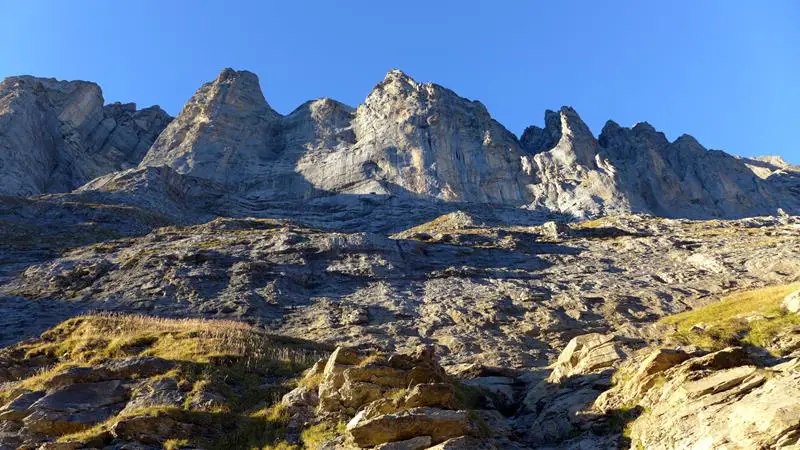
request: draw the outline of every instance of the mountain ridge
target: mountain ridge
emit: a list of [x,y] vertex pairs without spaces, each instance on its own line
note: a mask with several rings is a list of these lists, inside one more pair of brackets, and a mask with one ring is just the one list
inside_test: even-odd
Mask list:
[[[775,159],[740,158],[720,151],[709,151],[688,134],[671,141],[645,121],[628,128],[609,120],[596,137],[571,106],[545,112],[544,128],[532,124],[518,137],[493,118],[481,102],[464,98],[439,84],[420,83],[398,69],[391,70],[356,109],[328,97],[307,101],[285,116],[271,108],[254,73],[226,68],[213,80],[201,86],[174,120],[161,119],[161,109],[146,109],[161,120],[146,130],[144,139],[126,141],[125,156],[101,165],[84,156],[104,153],[87,151],[99,145],[89,138],[71,140],[69,168],[51,164],[53,176],[71,180],[34,189],[0,185],[6,193],[20,195],[71,191],[92,178],[107,176],[127,168],[169,166],[178,174],[190,176],[221,185],[228,195],[301,201],[334,196],[397,196],[415,200],[498,204],[546,211],[579,218],[631,212],[650,213],[666,217],[727,218],[774,214],[779,208],[791,212],[800,211],[800,170]],[[55,92],[67,99],[65,111],[82,110],[78,106],[103,100],[98,86],[84,82],[42,81],[38,83],[79,83],[96,87],[96,95]],[[22,133],[42,155],[50,148]],[[124,110],[128,115],[143,114],[127,106],[107,107],[108,111]],[[63,122],[80,132],[74,117],[67,113]],[[0,113],[8,121],[20,115],[8,109]],[[12,163],[25,158],[8,153]],[[16,178],[24,181],[24,174],[17,170]],[[140,147],[152,143],[144,153]]]

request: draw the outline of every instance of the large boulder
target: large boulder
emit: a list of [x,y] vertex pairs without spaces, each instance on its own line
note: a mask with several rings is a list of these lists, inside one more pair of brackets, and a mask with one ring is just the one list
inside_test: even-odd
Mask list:
[[[380,354],[364,355],[341,347],[336,349],[324,364],[318,364],[307,372],[300,386],[283,397],[283,404],[297,420],[291,419],[289,429],[296,434],[311,417],[312,405],[318,404],[316,411],[317,420],[347,420],[345,444],[359,448],[410,449],[426,448],[458,436],[484,436],[490,428],[491,433],[506,436],[511,432],[506,419],[495,410],[466,410],[465,406],[475,409],[475,399],[465,400],[466,396],[476,396],[476,392],[484,392],[480,388],[461,386],[449,378],[436,359],[431,347],[421,346],[406,354]],[[317,396],[309,387],[316,379],[320,379]]]
[[575,337],[569,342],[556,361],[548,381],[552,383],[558,383],[569,377],[588,374],[609,369],[623,357],[614,340],[614,336],[592,333]]
[[348,425],[348,432],[355,444],[361,447],[369,447],[391,442],[407,440],[420,436],[430,436],[432,443],[439,443],[451,438],[477,432],[476,426],[471,422],[467,411],[457,411],[426,407],[424,408],[416,408],[396,413],[385,415]]
[[422,347],[409,355],[401,355],[362,357],[356,353],[343,348],[337,348],[329,358],[322,375],[319,391],[319,410],[329,412],[342,412],[352,415],[362,407],[391,393],[402,389],[411,388],[419,384],[443,381],[446,377],[444,371],[434,359],[430,349]]
[[101,382],[69,385],[52,390],[31,404],[28,408],[28,413],[23,420],[26,428],[32,432],[47,435],[57,436],[74,431],[78,431],[103,421],[119,412],[123,407],[130,394],[129,389],[122,381],[114,380]]

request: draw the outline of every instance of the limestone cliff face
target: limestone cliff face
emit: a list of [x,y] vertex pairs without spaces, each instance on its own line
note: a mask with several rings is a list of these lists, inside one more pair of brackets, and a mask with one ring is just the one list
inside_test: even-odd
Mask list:
[[110,172],[135,166],[171,118],[157,106],[137,111],[134,104],[115,104],[104,106],[102,92],[97,84],[80,81],[71,82],[25,76],[6,78],[0,85],[0,171],[3,181],[0,185],[0,193],[10,195],[32,195],[44,193],[69,191],[91,179]]
[[530,208],[543,208],[580,217],[632,211],[649,213],[669,217],[707,218],[714,217],[739,217],[774,213],[779,208],[798,210],[800,202],[796,194],[798,185],[796,169],[768,161],[744,160],[719,151],[707,150],[689,135],[684,135],[672,142],[645,121],[630,128],[622,127],[612,121],[608,121],[597,140],[572,108],[564,107],[558,113],[546,111],[544,128],[528,127],[520,141],[527,154],[529,171],[537,180],[528,187],[534,196]]
[[261,92],[256,74],[245,71],[237,72],[226,68],[213,82],[203,85],[188,102],[179,115],[158,138],[141,163],[142,167],[168,165],[179,173],[219,182],[232,184],[251,179],[261,173],[275,154],[275,144],[280,116],[270,108]]
[[337,193],[413,195],[444,200],[523,204],[527,198],[523,188],[522,153],[515,137],[491,118],[483,105],[462,98],[440,86],[418,83],[400,71],[391,71],[357,110],[330,99],[321,99],[306,103],[289,115],[282,117],[269,107],[253,74],[225,69],[214,82],[203,86],[192,98],[179,116],[159,138],[142,162],[142,166],[168,165],[180,173],[267,192],[272,195],[298,194],[304,197]]
[[[308,101],[285,117],[269,107],[255,73],[224,69],[216,79],[200,87],[174,121],[157,107],[137,111],[134,104],[104,105],[101,90],[96,84],[24,77],[9,78],[0,85],[0,194],[25,195],[70,191],[89,180],[138,165],[140,169],[170,167],[165,176],[188,176],[203,183],[203,189],[219,190],[208,196],[230,198],[230,209],[215,213],[256,214],[279,201],[289,205],[300,199],[352,199],[374,196],[407,200],[503,204],[580,217],[640,211],[668,217],[727,218],[800,211],[800,169],[777,159],[741,159],[719,151],[710,151],[686,134],[672,142],[646,122],[627,128],[610,121],[596,138],[574,109],[567,107],[545,113],[544,128],[530,126],[519,139],[492,118],[484,106],[435,84],[419,83],[397,69],[389,72],[357,109],[327,98]],[[135,178],[150,172],[140,171],[127,175]]]
[[740,159],[719,151],[708,151],[692,137],[685,134],[672,142],[648,124],[642,123],[630,129],[608,122],[600,136],[600,141],[608,157],[618,170],[620,183],[634,210],[645,211],[664,216],[697,217],[719,217],[742,216],[771,213],[789,198],[782,200],[768,193],[768,188],[754,172]]
[[329,153],[320,164],[327,169],[320,178],[312,169],[305,171],[311,181],[322,189],[341,192],[366,193],[408,193],[439,200],[521,204],[527,199],[523,187],[527,177],[522,170],[521,150],[515,137],[492,118],[482,104],[459,97],[453,92],[437,85],[418,83],[403,73],[395,70],[388,73],[356,111],[353,126],[355,142],[351,148]]

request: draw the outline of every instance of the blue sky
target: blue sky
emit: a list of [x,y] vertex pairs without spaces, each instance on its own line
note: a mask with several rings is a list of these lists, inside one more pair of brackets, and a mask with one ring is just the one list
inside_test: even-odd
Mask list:
[[481,100],[497,120],[518,134],[529,124],[542,124],[544,110],[572,104],[597,135],[608,118],[628,126],[645,119],[673,139],[684,133],[692,134],[706,146],[741,155],[778,154],[800,164],[800,143],[796,137],[800,116],[800,2],[790,0],[754,1],[719,0],[538,2],[532,1],[282,1],[69,1],[7,0],[2,5],[3,25],[0,29],[0,77],[21,74],[96,81],[103,87],[107,101],[136,101],[141,107],[157,103],[174,115],[201,84],[211,79],[225,66],[257,72],[268,101],[278,111],[286,114],[307,99],[326,96],[357,106],[389,69],[400,68],[418,80],[439,83],[468,98]]

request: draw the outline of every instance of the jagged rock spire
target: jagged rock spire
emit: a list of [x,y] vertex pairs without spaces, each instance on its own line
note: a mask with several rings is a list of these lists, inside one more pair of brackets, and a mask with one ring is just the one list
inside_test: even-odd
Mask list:
[[545,127],[541,128],[534,126],[527,128],[520,139],[522,147],[530,154],[535,155],[547,151],[552,151],[554,157],[565,164],[577,163],[587,166],[592,166],[597,148],[597,142],[588,127],[573,108],[569,106],[563,106],[559,111],[545,110]]

